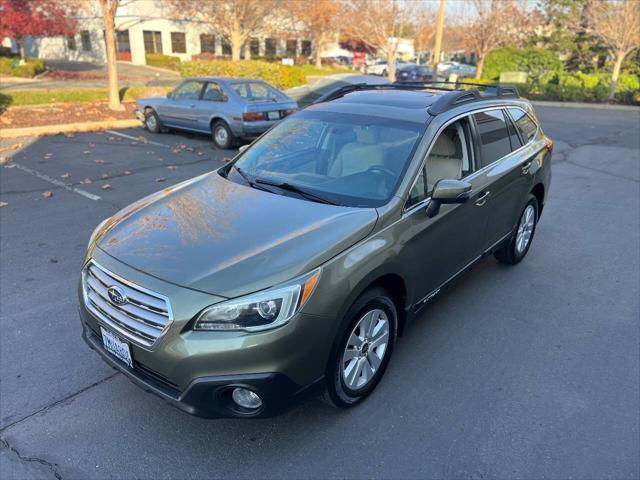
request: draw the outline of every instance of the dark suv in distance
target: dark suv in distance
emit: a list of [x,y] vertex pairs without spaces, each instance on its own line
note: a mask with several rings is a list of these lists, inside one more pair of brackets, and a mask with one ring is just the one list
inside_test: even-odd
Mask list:
[[84,340],[108,362],[136,383],[183,410],[199,416],[257,417],[274,414],[302,395],[322,392],[327,401],[340,408],[355,405],[371,393],[384,374],[398,336],[434,295],[485,256],[493,253],[502,263],[517,264],[527,255],[550,187],[552,142],[543,132],[530,103],[519,96],[515,87],[501,86],[453,90],[442,85],[349,85],[323,101],[283,120],[220,169],[160,191],[129,206],[99,224],[90,240],[78,292]]

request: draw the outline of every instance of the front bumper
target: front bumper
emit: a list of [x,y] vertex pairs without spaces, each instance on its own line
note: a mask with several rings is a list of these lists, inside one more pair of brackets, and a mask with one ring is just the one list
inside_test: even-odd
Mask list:
[[137,108],[134,111],[135,116],[139,121],[144,122],[145,120],[144,112],[141,110]]
[[[83,321],[83,329],[82,336],[86,343],[101,356],[106,363],[123,374],[135,384],[146,391],[158,396],[171,405],[189,414],[206,418],[239,417],[243,418],[268,417],[282,412],[299,400],[303,398],[317,393],[322,382],[322,378],[310,385],[302,387],[282,373],[263,373],[209,376],[196,378],[183,391],[157,373],[134,361],[134,368],[129,368],[105,350],[98,335]],[[234,387],[248,388],[259,394],[264,404],[256,411],[247,411],[235,405],[230,397]]]

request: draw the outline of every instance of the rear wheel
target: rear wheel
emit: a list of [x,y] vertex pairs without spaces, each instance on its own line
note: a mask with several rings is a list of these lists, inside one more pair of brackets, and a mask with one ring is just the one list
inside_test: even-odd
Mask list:
[[147,130],[152,133],[161,133],[162,129],[159,117],[158,116],[155,111],[151,109],[147,109],[145,112],[145,118],[144,125]]
[[223,149],[228,149],[233,148],[235,142],[235,138],[228,125],[224,121],[220,120],[213,123],[212,128],[212,138],[214,143],[218,148]]
[[384,374],[392,353],[397,331],[397,311],[391,296],[383,288],[374,288],[361,295],[349,310],[346,317],[348,321],[332,352],[327,369],[324,399],[335,407],[348,408],[360,402],[372,392]]
[[519,263],[527,254],[531,244],[534,235],[538,217],[538,203],[535,196],[529,195],[528,201],[521,214],[516,231],[507,244],[493,254],[502,263],[513,265]]

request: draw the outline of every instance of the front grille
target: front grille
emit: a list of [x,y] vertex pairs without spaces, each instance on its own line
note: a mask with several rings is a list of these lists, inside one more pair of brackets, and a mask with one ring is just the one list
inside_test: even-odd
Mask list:
[[[129,282],[91,261],[83,271],[83,287],[86,307],[95,315],[98,320],[117,333],[137,344],[146,347],[152,347],[173,320],[168,299],[160,294],[155,293]],[[107,290],[112,287],[118,287],[126,296],[126,303],[118,304],[111,300]]]

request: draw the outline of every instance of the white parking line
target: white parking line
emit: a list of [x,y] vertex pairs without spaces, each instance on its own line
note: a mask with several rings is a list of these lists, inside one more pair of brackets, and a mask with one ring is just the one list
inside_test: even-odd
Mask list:
[[101,197],[97,195],[92,194],[84,190],[68,185],[63,182],[31,169],[14,162],[16,168],[33,175],[47,182],[48,182],[72,192],[74,192],[86,198],[96,201],[101,199]]
[[[142,143],[140,137],[136,137],[121,133],[116,131],[110,130],[106,130],[106,132],[110,134],[119,136],[124,138]],[[147,139],[146,143],[149,144],[166,148],[172,148],[171,146],[152,141],[148,140]]]

